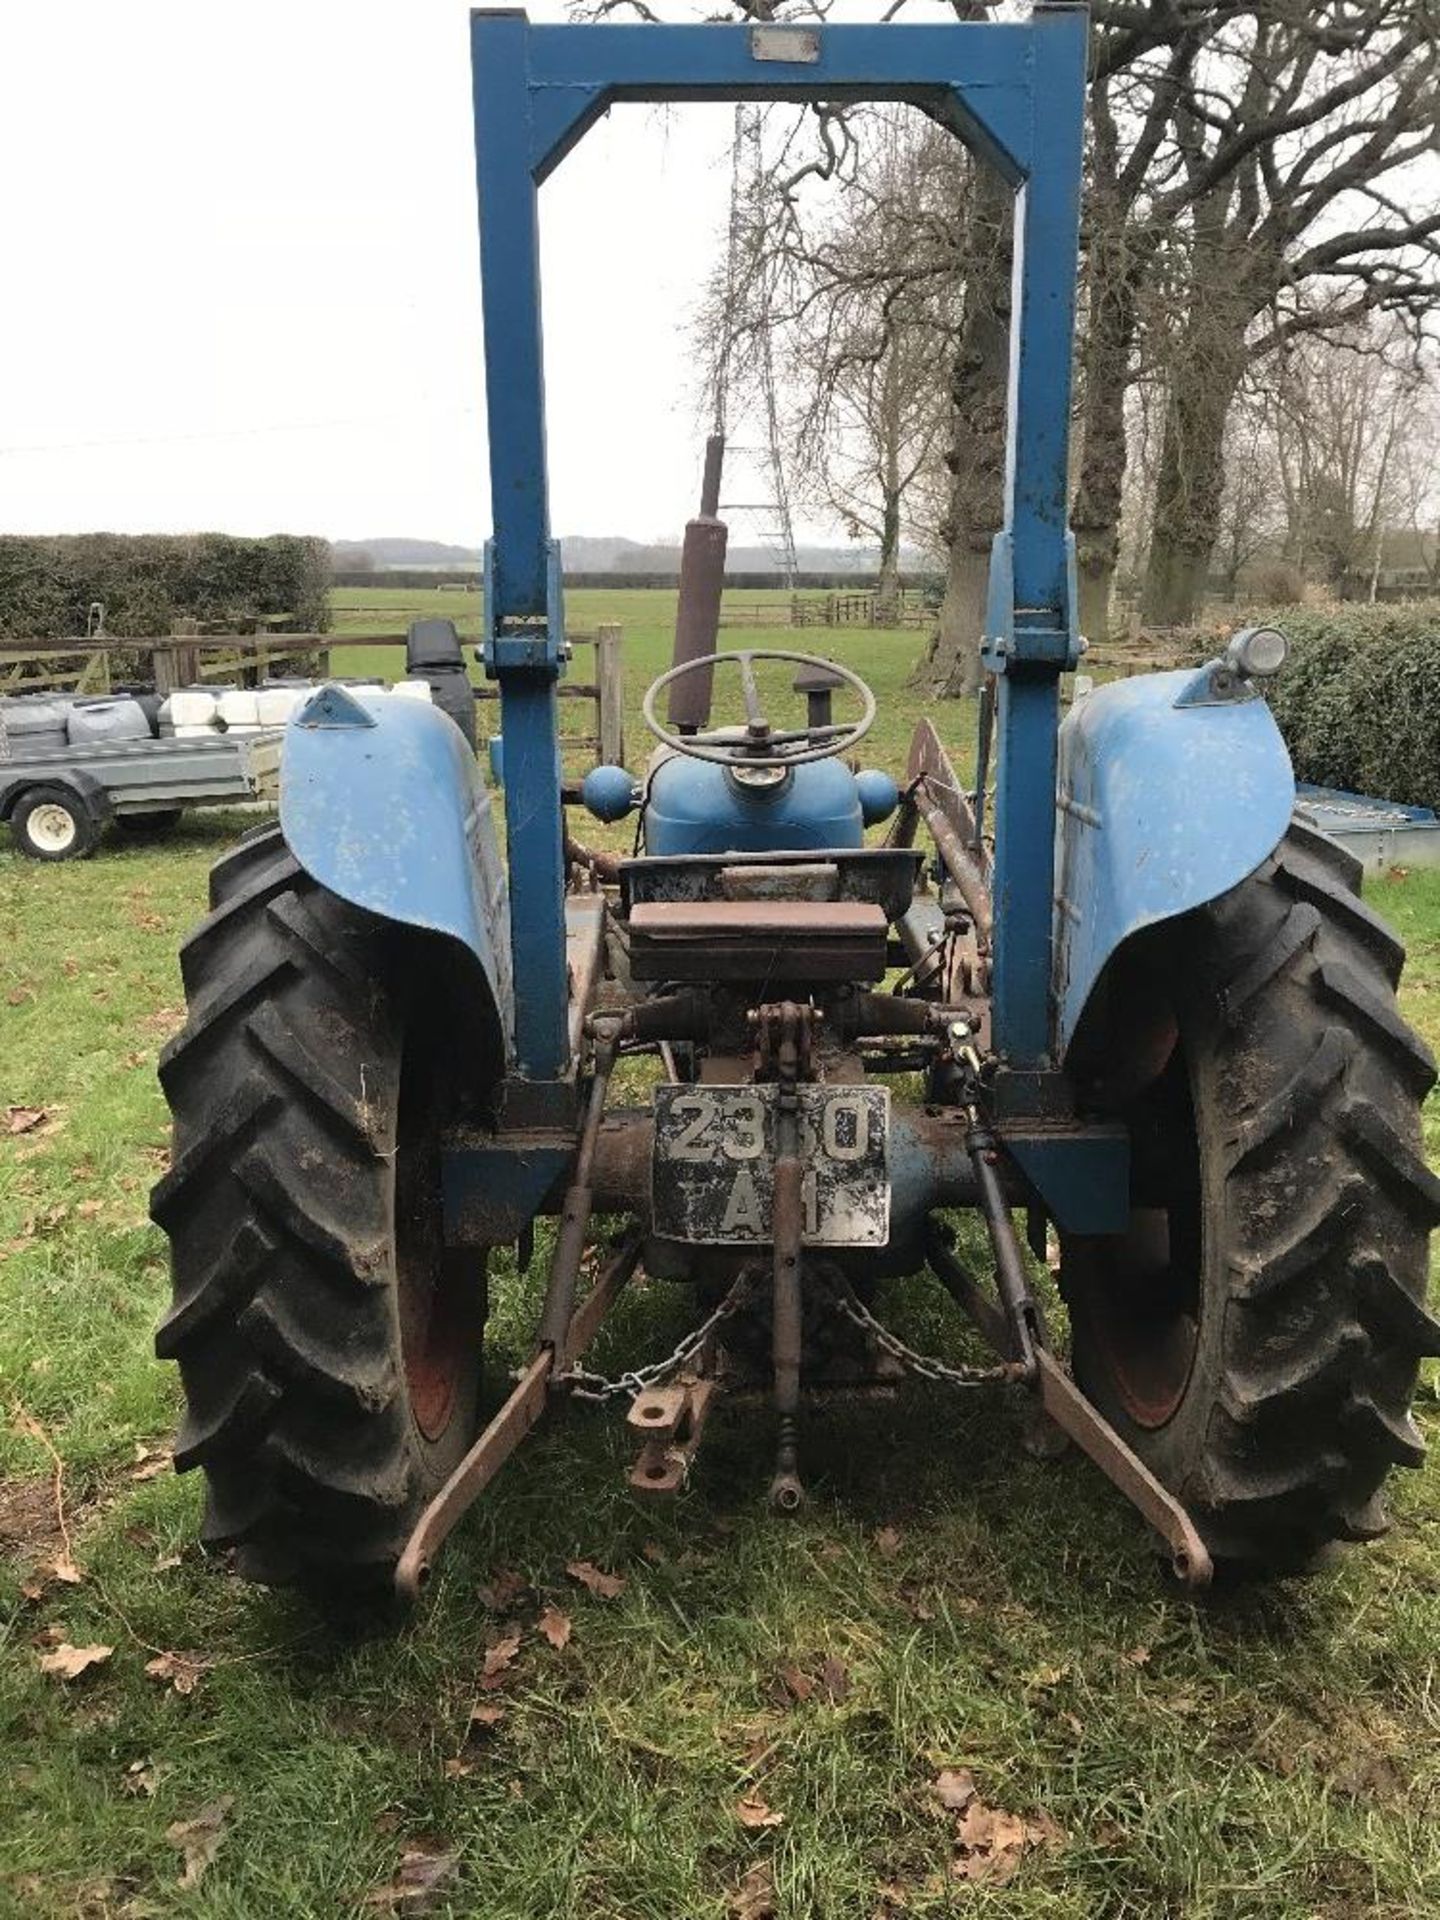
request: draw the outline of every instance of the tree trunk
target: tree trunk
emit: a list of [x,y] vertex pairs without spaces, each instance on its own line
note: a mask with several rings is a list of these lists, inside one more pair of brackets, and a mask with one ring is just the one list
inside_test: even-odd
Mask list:
[[875,620],[877,626],[889,628],[898,624],[900,595],[901,500],[898,483],[892,488],[888,483],[884,491],[878,576],[875,600]]
[[979,647],[984,630],[989,578],[989,545],[973,546],[966,538],[951,541],[948,552],[945,588],[937,626],[926,663],[926,680],[933,696],[939,698],[967,697],[978,693],[982,677]]
[[902,523],[902,491],[899,438],[902,397],[898,389],[901,375],[899,352],[892,340],[885,372],[885,439],[881,467],[881,523],[879,565],[874,615],[877,626],[888,628],[898,624],[900,587],[899,570]]
[[1166,413],[1151,540],[1142,599],[1142,617],[1148,625],[1166,627],[1192,625],[1202,603],[1210,559],[1218,535],[1224,487],[1224,445],[1226,422],[1243,366],[1244,326],[1222,339],[1216,333],[1225,323],[1213,310],[1203,316],[1203,338],[1193,326],[1183,335],[1168,373]]
[[946,533],[948,555],[946,585],[937,630],[914,678],[939,698],[976,694],[981,682],[980,644],[984,634],[990,545],[1002,522],[1009,351],[1009,258],[1013,202],[1011,191],[987,168],[976,167],[971,176],[964,262],[964,306],[953,377],[953,444],[947,460],[953,479]]
[[1120,521],[1128,452],[1124,408],[1137,321],[1136,302],[1140,266],[1134,245],[1126,246],[1124,233],[1097,239],[1092,245],[1088,277],[1089,297],[1082,360],[1081,467],[1071,518],[1076,540],[1080,631],[1095,645],[1108,639],[1112,589],[1120,548]]

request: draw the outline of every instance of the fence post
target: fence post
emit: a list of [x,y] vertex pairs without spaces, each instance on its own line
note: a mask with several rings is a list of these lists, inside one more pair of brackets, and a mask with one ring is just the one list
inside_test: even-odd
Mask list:
[[624,694],[621,625],[607,624],[597,627],[595,641],[599,752],[600,764],[624,765]]

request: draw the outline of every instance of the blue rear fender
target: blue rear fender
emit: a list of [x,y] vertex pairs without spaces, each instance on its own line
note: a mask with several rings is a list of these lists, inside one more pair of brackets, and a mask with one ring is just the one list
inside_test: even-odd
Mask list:
[[1194,693],[1197,675],[1184,671],[1126,678],[1097,689],[1075,705],[1061,728],[1057,818],[1055,980],[1057,1057],[1062,1060],[1105,965],[1131,935],[1217,899],[1257,869],[1281,842],[1294,807],[1295,787],[1289,756],[1267,703],[1253,694],[1207,704],[1178,704],[1181,694]]
[[286,729],[280,773],[280,823],[290,850],[309,875],[342,899],[395,923],[445,937],[459,945],[475,1001],[470,1007],[499,1057],[509,1060],[513,1052],[514,1014],[505,876],[488,794],[474,756],[454,722],[427,703],[386,695],[369,697],[333,685],[323,688],[293,715]]

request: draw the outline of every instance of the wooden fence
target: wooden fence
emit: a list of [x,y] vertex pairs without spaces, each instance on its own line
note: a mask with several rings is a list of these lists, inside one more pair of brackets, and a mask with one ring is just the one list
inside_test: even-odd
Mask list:
[[[178,687],[216,683],[254,687],[273,677],[328,678],[333,648],[404,648],[403,632],[355,634],[193,635],[124,639],[104,636],[47,645],[30,641],[0,640],[0,694],[61,692],[104,695],[118,685],[149,687],[163,696]],[[562,749],[591,756],[586,763],[624,764],[623,628],[604,624],[592,633],[567,633],[571,646],[593,649],[594,667],[590,680],[561,679],[557,690],[562,703],[588,702],[594,715],[589,731],[577,731],[566,723],[562,706]],[[476,685],[478,700],[496,702],[500,689],[493,683]]]
[[905,591],[895,604],[893,618],[877,618],[877,595],[872,589],[815,594],[795,593],[781,599],[745,602],[736,600],[722,603],[720,628],[832,628],[852,626],[876,630],[924,628],[932,624],[936,613],[920,593]]
[[[254,686],[269,677],[327,676],[329,672],[329,649],[335,642],[335,635],[301,634],[297,635],[230,635],[118,638],[102,634],[63,643],[38,644],[27,640],[0,639],[0,694],[45,693],[106,694],[117,685],[151,688],[163,695],[178,687],[214,682]],[[395,645],[395,636],[385,636],[385,644]]]

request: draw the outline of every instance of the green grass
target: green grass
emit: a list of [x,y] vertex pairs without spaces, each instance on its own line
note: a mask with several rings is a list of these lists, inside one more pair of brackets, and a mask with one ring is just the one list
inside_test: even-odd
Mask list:
[[[629,1454],[616,1415],[576,1409],[526,1447],[450,1544],[422,1614],[396,1638],[316,1620],[299,1602],[244,1587],[196,1550],[196,1482],[147,1474],[178,1416],[175,1376],[150,1358],[150,1334],[168,1292],[163,1243],[144,1211],[167,1141],[154,1057],[180,1013],[176,943],[203,908],[205,869],[243,822],[199,814],[163,850],[107,845],[93,862],[43,869],[0,852],[0,1104],[48,1110],[36,1131],[0,1137],[0,1527],[22,1537],[0,1541],[0,1914],[325,1916],[355,1913],[413,1843],[458,1851],[459,1867],[437,1912],[499,1920],[718,1920],[748,1868],[767,1864],[786,1920],[983,1914],[1347,1920],[1440,1911],[1440,1716],[1433,1689],[1440,1634],[1440,1524],[1435,1467],[1398,1482],[1396,1531],[1310,1582],[1193,1603],[1163,1585],[1136,1519],[1082,1460],[1035,1464],[1020,1449],[1016,1417],[990,1398],[918,1390],[894,1406],[830,1411],[807,1427],[815,1502],[793,1525],[763,1511],[769,1432],[724,1419],[708,1441],[692,1488],[674,1508],[638,1508],[622,1489]],[[928,1789],[944,1766],[971,1768],[989,1804],[1058,1821],[1067,1844],[1033,1852],[1007,1887],[951,1881],[952,1825]],[[1411,943],[1405,1011],[1440,1043],[1440,875],[1379,880],[1370,894]],[[915,709],[902,692],[915,636],[831,635],[892,703],[875,756],[897,770]],[[493,1733],[466,1741],[486,1645],[504,1630],[479,1593],[503,1569],[528,1583],[503,1616],[523,1632]],[[632,689],[663,662],[667,611],[650,596],[580,596],[572,621],[624,620]],[[232,1793],[224,1844],[197,1890],[182,1891],[167,1826]],[[523,1353],[538,1280],[500,1265],[491,1390]],[[639,1287],[616,1335],[655,1353],[684,1323],[663,1289]],[[72,1643],[112,1645],[110,1660],[68,1685],[38,1670],[50,1627]],[[56,1557],[52,1463],[42,1434],[57,1446],[79,1584],[59,1583],[35,1563]],[[213,1662],[184,1696],[145,1676],[145,1662],[167,1649]],[[818,1673],[827,1655],[845,1668],[844,1698],[786,1696],[782,1668]],[[625,1575],[618,1599],[594,1599],[564,1573],[576,1557]],[[919,1282],[894,1290],[898,1323],[941,1338]],[[557,1653],[533,1629],[546,1600],[572,1616],[573,1639]],[[734,1809],[750,1793],[785,1817],[774,1829],[745,1830]],[[1434,1382],[1426,1382],[1419,1418],[1435,1433]],[[1440,1114],[1432,1102],[1426,1138],[1440,1157]]]

